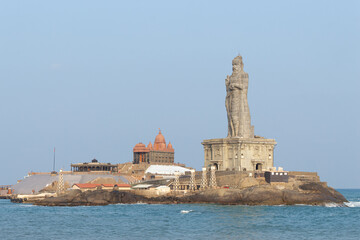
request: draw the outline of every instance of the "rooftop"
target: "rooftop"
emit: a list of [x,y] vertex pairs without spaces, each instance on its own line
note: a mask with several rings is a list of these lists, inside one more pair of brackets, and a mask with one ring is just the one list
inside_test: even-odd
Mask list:
[[177,172],[180,172],[181,174],[185,174],[186,171],[190,171],[191,170],[183,167],[171,165],[151,165],[145,172],[145,174],[149,173],[154,174],[171,175],[174,175],[176,171]]
[[131,185],[127,184],[96,184],[86,183],[80,184],[82,183],[76,183],[78,184],[73,184],[80,188],[94,188],[102,186],[103,187],[113,187],[117,186],[118,187],[131,187]]

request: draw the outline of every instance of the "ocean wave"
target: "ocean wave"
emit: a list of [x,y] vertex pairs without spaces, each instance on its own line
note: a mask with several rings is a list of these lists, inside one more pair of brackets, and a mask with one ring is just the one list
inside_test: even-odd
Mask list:
[[24,204],[20,205],[20,207],[38,207],[36,205],[28,204]]
[[179,213],[186,214],[192,212],[194,210],[181,210],[181,212]]
[[352,201],[348,202],[343,203],[348,207],[360,207],[360,202],[359,202]]
[[360,202],[356,201],[348,201],[350,202],[338,203],[327,203],[323,206],[327,207],[331,207],[329,208],[336,207],[360,207]]
[[344,207],[344,204],[334,203],[325,203],[325,205],[324,206],[329,208],[338,207]]
[[133,203],[123,203],[109,204],[112,205],[151,205],[149,203],[145,203],[140,201],[139,202]]

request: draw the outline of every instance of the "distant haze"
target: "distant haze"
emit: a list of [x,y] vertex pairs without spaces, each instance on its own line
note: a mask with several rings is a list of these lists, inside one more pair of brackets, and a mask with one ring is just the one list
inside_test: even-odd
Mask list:
[[126,3],[121,1],[2,1],[0,8],[0,184],[13,184],[31,171],[52,171],[53,146],[56,146],[56,169],[70,169],[70,163],[90,161],[94,157],[103,162],[119,163],[132,161],[132,149],[136,143],[154,141],[160,127],[167,142],[171,141],[175,150],[175,160],[200,170],[204,161],[201,140],[226,137],[227,127],[225,104],[225,77],[231,73],[231,61],[239,52],[243,57],[245,71],[249,73],[249,106],[256,135],[276,139],[275,164],[287,170],[317,171],[322,180],[337,188],[360,188],[359,122],[360,114],[360,1],[177,1],[130,1]]

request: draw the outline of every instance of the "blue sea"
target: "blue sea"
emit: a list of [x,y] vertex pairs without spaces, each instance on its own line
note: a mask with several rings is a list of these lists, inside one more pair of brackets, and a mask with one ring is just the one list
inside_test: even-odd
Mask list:
[[0,239],[328,239],[360,239],[360,189],[356,190],[339,190],[350,202],[347,207],[339,207],[335,205],[330,205],[325,207],[300,205],[294,206],[226,206],[211,204],[192,204],[172,205],[124,204],[104,206],[84,207],[43,207],[24,204],[18,204],[12,203],[8,200],[0,200]]

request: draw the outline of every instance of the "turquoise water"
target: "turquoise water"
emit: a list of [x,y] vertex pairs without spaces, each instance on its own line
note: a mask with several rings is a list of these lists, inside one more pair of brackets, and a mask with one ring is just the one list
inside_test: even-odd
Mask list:
[[336,207],[331,205],[327,207],[307,206],[228,206],[199,204],[167,205],[128,204],[90,207],[42,207],[30,205],[9,203],[9,200],[0,200],[0,239],[190,239],[279,239],[283,238],[294,239],[360,239],[360,190],[339,190],[350,202],[349,207]]

